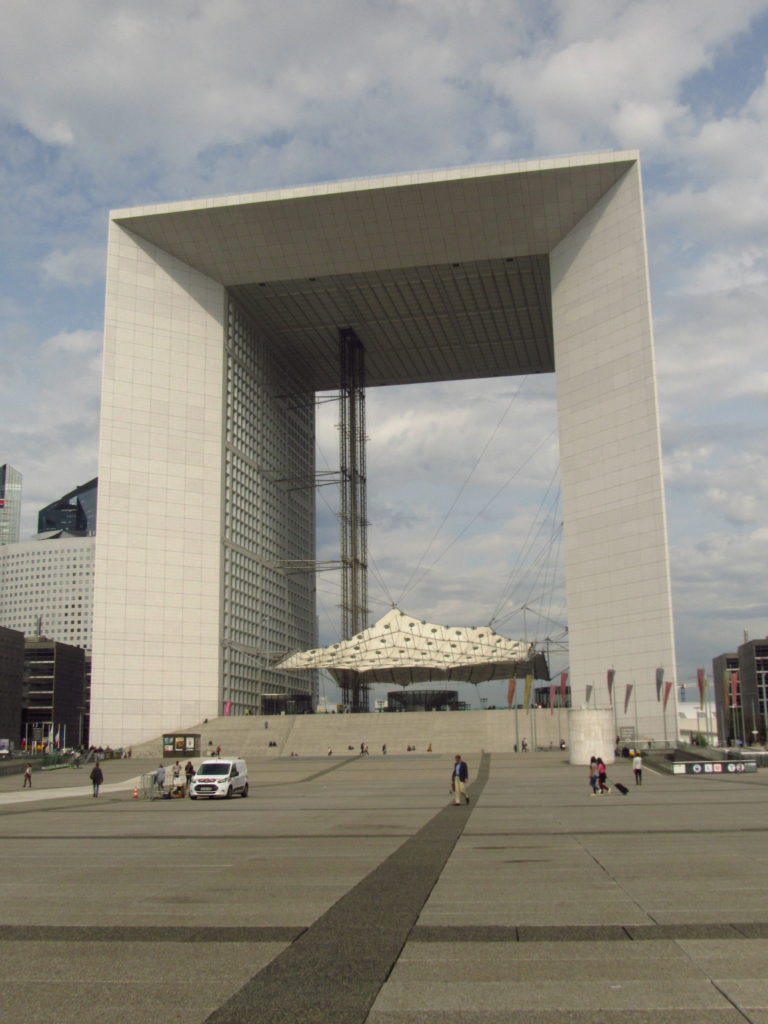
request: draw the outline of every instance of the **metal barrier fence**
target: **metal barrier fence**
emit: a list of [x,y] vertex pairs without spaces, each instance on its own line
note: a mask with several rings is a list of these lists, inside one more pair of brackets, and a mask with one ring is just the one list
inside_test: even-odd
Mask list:
[[161,793],[157,786],[155,779],[155,772],[144,774],[141,775],[140,797],[144,799],[154,799],[160,797]]

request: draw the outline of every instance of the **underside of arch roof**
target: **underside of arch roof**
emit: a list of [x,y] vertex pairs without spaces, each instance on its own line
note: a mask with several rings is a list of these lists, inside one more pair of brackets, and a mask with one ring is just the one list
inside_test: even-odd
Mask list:
[[540,679],[549,679],[546,658],[530,644],[505,638],[489,627],[441,626],[410,616],[395,608],[388,612],[372,626],[351,638],[326,647],[297,653],[279,663],[278,669],[328,669],[337,680],[343,678],[345,673],[356,672],[364,683],[392,683],[407,687],[410,683],[446,680],[479,683],[493,679],[521,677],[530,674]]

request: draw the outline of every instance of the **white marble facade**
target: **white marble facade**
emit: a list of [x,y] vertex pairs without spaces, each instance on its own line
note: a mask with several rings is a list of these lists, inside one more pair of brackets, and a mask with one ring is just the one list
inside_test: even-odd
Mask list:
[[[306,402],[285,398],[335,386],[337,328],[352,325],[366,344],[370,385],[554,370],[556,374],[562,475],[572,694],[576,705],[587,685],[607,707],[606,670],[615,669],[616,723],[661,740],[665,726],[655,683],[657,668],[674,683],[675,661],[641,187],[637,153],[626,152],[396,176],[113,212],[109,236],[93,643],[92,735],[96,743],[132,743],[221,714],[227,701],[237,714],[253,706],[264,691],[311,689],[312,679],[275,673],[270,652],[305,649],[315,642],[314,581],[280,572],[280,561],[314,557],[314,501],[309,490],[282,488],[278,480],[303,480],[314,471],[314,424]],[[507,321],[478,304],[472,314],[489,324],[476,348],[460,317],[442,307],[461,291],[462,305],[481,302],[483,274],[509,286]],[[518,303],[543,292],[532,339],[505,335]],[[458,337],[440,350],[446,323],[457,324]],[[421,335],[407,333],[411,313],[418,308]],[[436,325],[424,350],[418,349],[432,313]],[[636,688],[625,717],[622,698],[629,682]],[[676,730],[673,686],[666,729]],[[414,308],[392,309],[394,293]]]

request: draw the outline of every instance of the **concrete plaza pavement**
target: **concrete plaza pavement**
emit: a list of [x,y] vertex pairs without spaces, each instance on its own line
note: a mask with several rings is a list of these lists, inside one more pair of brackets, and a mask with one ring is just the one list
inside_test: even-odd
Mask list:
[[570,766],[560,752],[484,755],[465,753],[472,776],[469,807],[448,805],[451,757],[432,755],[250,760],[250,797],[228,801],[133,800],[133,782],[156,762],[106,761],[103,795],[92,799],[87,768],[35,773],[32,791],[21,792],[21,776],[0,777],[0,841],[3,851],[0,885],[0,1019],[69,1024],[112,1020],[121,1024],[266,1022],[365,1024],[626,1024],[768,1024],[768,853],[766,815],[768,772],[731,777],[666,776],[644,771],[643,786],[635,788],[629,763],[620,761],[610,772],[631,791],[591,798],[584,768]]

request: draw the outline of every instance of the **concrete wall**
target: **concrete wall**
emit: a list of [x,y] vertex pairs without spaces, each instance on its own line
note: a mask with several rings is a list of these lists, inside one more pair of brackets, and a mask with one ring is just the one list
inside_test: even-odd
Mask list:
[[[551,253],[552,292],[569,635],[570,682],[573,705],[586,700],[586,686],[594,686],[599,706],[609,704],[606,682],[607,669],[615,669],[617,724],[639,728],[639,735],[659,740],[676,734],[675,686],[665,716],[655,688],[656,669],[664,668],[664,680],[675,682],[675,656],[653,344],[639,167],[635,163]],[[633,685],[632,699],[624,713],[626,685]]]
[[222,411],[224,289],[219,284],[113,223],[109,238],[103,374],[93,636],[93,679],[90,735],[93,743],[131,744],[148,735],[159,735],[170,721],[200,721],[219,712]]

